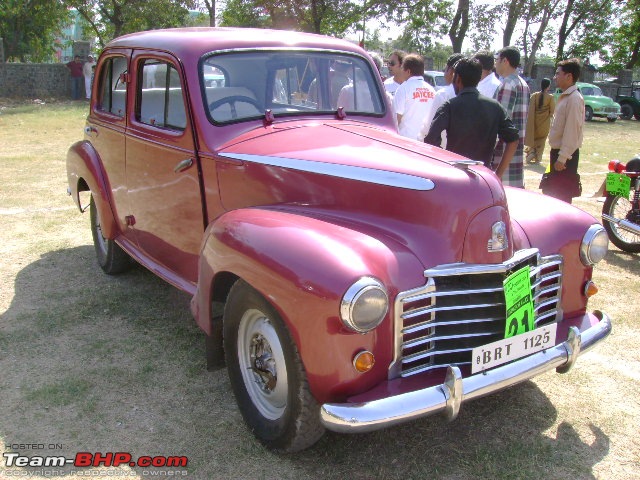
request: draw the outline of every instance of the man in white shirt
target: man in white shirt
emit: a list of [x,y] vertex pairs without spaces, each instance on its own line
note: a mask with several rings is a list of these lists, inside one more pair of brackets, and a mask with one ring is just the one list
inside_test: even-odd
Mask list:
[[429,114],[435,95],[435,90],[431,85],[424,81],[423,75],[424,71],[424,60],[420,55],[414,54],[409,54],[403,59],[402,69],[406,79],[398,88],[394,96],[394,108],[398,122],[398,128],[400,135],[417,140],[425,117]]
[[95,67],[96,63],[93,56],[89,55],[87,61],[83,63],[82,70],[85,86],[86,99],[90,99],[91,95],[92,82],[93,78],[93,68]]
[[391,74],[391,76],[384,81],[384,86],[387,92],[393,96],[400,85],[404,80],[404,74],[402,70],[402,64],[406,53],[398,50],[393,52],[390,56],[387,65]]
[[[432,107],[427,115],[424,119],[418,137],[418,141],[423,141],[429,130],[434,117],[439,107],[443,105],[448,100],[456,96],[453,86],[454,69],[455,65],[463,56],[461,53],[456,53],[449,56],[444,71],[444,79],[447,86],[444,88],[437,91],[433,102]],[[441,147],[446,149],[446,131],[443,130]]]
[[494,71],[494,64],[495,66],[494,56],[491,52],[481,51],[474,55],[474,58],[479,60],[482,66],[482,76],[477,88],[480,93],[490,98],[495,98],[495,94],[501,83]]

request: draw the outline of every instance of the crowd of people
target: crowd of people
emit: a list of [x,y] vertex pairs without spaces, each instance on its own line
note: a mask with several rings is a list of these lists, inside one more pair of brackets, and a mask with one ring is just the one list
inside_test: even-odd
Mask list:
[[580,196],[580,180],[577,172],[584,120],[584,100],[574,84],[579,80],[581,66],[578,58],[559,62],[554,77],[555,83],[562,91],[557,103],[549,92],[551,79],[542,79],[540,91],[532,94],[526,81],[519,75],[520,53],[517,48],[508,45],[494,55],[490,52],[482,51],[470,56],[455,53],[448,58],[444,71],[446,87],[437,91],[423,79],[424,61],[421,56],[394,50],[387,60],[390,76],[384,82],[387,95],[391,97],[399,133],[404,136],[446,149],[472,159],[481,161],[495,172],[505,185],[524,188],[524,163],[539,163],[543,161],[543,154],[547,138],[551,148],[549,166],[540,183],[543,193],[571,203],[573,197]]

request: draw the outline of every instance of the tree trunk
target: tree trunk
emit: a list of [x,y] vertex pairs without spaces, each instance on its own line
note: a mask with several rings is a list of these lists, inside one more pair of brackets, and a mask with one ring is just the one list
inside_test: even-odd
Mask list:
[[451,41],[454,53],[460,53],[465,36],[469,26],[469,8],[470,0],[458,0],[458,7],[450,28],[448,33]]
[[507,17],[505,28],[503,36],[503,46],[507,46],[511,45],[511,39],[517,23],[522,12],[526,0],[511,0],[509,4],[508,12]]
[[625,65],[625,69],[629,69],[629,70],[633,69],[638,62],[639,58],[640,42],[640,34],[639,37],[636,42],[633,49],[629,62]]
[[215,27],[216,25],[216,9],[215,0],[204,0],[205,2],[205,7],[209,15],[209,26],[211,27]]

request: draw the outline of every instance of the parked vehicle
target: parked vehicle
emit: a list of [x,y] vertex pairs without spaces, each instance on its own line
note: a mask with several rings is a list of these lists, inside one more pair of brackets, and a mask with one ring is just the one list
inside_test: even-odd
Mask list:
[[436,89],[436,91],[442,89],[446,87],[446,83],[444,77],[444,73],[440,71],[425,71],[423,75],[424,80]]
[[602,211],[603,224],[612,242],[619,248],[624,251],[636,253],[640,252],[640,156],[636,156],[625,165],[617,160],[609,163],[609,172],[605,184],[606,197]]
[[[598,86],[591,84],[577,81],[576,86],[583,96],[585,105],[585,121],[592,121],[594,117],[599,117],[606,118],[610,122],[615,122],[620,115],[621,109],[620,105],[607,96],[603,95],[602,91]],[[554,95],[557,100],[563,90],[557,89]]]
[[[365,432],[441,412],[453,420],[464,402],[511,386],[548,370],[569,371],[579,355],[601,342],[612,329],[607,314],[587,310],[588,298],[596,291],[591,272],[609,248],[606,231],[591,215],[558,200],[521,189],[504,187],[494,173],[478,162],[397,135],[392,110],[375,67],[362,48],[340,39],[294,32],[219,28],[151,30],[117,38],[105,47],[98,62],[84,139],[71,146],[67,159],[69,193],[81,211],[89,210],[97,260],[104,273],[115,274],[126,270],[133,259],[192,296],[191,309],[205,335],[208,367],[226,365],[240,410],[251,431],[269,448],[291,452],[311,446],[327,428],[339,432]],[[148,65],[157,67],[157,87],[149,90],[140,82]],[[207,86],[207,74],[214,68],[224,76],[224,86]]]
[[615,101],[619,103],[621,108],[621,113],[620,118],[628,120],[635,116],[635,119],[640,121],[640,81],[633,81],[630,86],[622,86],[618,88]]

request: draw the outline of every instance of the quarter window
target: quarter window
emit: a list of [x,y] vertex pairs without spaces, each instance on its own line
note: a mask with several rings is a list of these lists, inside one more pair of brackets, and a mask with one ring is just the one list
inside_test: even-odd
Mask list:
[[97,109],[101,111],[124,117],[125,113],[126,99],[126,83],[122,80],[121,76],[126,74],[127,70],[127,58],[118,56],[107,59],[104,63],[104,67],[100,73],[100,100]]

